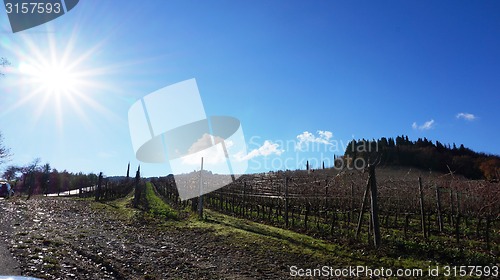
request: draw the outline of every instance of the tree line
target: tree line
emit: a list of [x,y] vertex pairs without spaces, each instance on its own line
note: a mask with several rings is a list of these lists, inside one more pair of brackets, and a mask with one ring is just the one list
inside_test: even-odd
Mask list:
[[40,164],[40,159],[35,159],[34,161],[23,166],[9,165],[3,174],[3,178],[11,182],[15,191],[19,193],[24,193],[29,196],[37,194],[47,194],[64,192],[64,191],[88,187],[97,184],[99,176],[93,173],[85,174],[81,172],[77,173],[72,173],[65,170],[61,171],[51,167],[49,163],[44,164]]
[[415,141],[410,140],[408,136],[402,135],[395,138],[389,138],[383,137],[379,139],[365,140],[353,140],[348,144],[344,154],[344,158],[351,162],[359,158],[369,161],[379,160],[381,165],[394,165],[411,166],[423,169],[447,173],[452,172],[459,174],[471,179],[500,180],[500,156],[477,152],[466,147],[462,144],[458,147],[454,144],[443,144],[438,141],[434,142],[425,138],[419,138]]

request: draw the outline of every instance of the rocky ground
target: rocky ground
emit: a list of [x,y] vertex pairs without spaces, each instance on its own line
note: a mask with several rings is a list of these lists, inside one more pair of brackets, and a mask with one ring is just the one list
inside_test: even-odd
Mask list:
[[39,197],[28,200],[20,199],[0,200],[0,229],[1,239],[6,241],[7,247],[18,262],[19,269],[22,275],[50,279],[280,279],[287,278],[291,260],[296,265],[307,264],[307,259],[299,255],[268,252],[261,245],[251,246],[234,246],[223,237],[209,229],[166,226],[139,218],[125,219],[116,211],[91,207],[92,202],[67,198],[46,198]]

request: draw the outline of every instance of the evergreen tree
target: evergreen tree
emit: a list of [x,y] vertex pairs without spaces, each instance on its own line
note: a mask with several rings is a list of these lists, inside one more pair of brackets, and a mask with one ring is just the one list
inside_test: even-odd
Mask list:
[[[429,169],[446,173],[449,172],[448,166],[454,171],[469,178],[497,178],[496,175],[500,170],[500,166],[493,167],[495,163],[500,163],[500,157],[475,152],[461,144],[459,148],[453,142],[453,148],[448,144],[444,145],[437,140],[435,146],[433,142],[424,137],[412,142],[406,135],[396,136],[396,140],[384,137],[378,140],[367,141],[364,139],[357,141],[353,139],[349,144],[345,152],[346,159],[354,160],[357,158],[362,158],[366,160],[371,160],[375,158],[381,158],[383,164],[392,165],[404,165],[413,166],[427,170]],[[488,160],[487,164],[483,163]]]

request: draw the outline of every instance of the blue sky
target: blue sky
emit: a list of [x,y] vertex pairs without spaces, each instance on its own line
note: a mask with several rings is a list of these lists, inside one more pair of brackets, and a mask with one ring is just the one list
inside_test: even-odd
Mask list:
[[[233,116],[241,121],[250,159],[248,172],[303,168],[308,158],[313,164],[343,153],[343,147],[350,139],[392,137],[404,134],[415,140],[420,137],[447,143],[463,144],[477,151],[499,154],[500,84],[500,1],[147,1],[86,1],[81,2],[67,14],[44,25],[13,34],[4,9],[0,10],[0,56],[9,59],[12,65],[1,70],[7,75],[0,80],[0,130],[14,155],[10,164],[25,164],[38,157],[59,170],[90,172],[102,171],[107,175],[124,175],[129,160],[135,169],[140,162],[135,159],[128,126],[128,110],[135,101],[156,90],[195,77],[207,115]],[[168,164],[141,164],[144,176],[158,176],[170,173]],[[65,88],[54,94],[48,79],[53,79]],[[46,75],[47,69],[54,69],[55,64],[60,68],[55,77]]]

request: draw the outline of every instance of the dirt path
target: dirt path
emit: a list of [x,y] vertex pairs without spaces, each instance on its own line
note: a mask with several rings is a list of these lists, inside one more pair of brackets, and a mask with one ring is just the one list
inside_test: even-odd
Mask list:
[[[21,273],[17,260],[13,257],[8,248],[10,235],[12,232],[12,219],[8,219],[10,218],[5,216],[0,224],[0,275],[20,275]],[[0,200],[0,215],[2,216],[6,214],[6,205]]]
[[0,218],[0,223],[13,225],[11,232],[2,229],[2,235],[7,241],[10,249],[19,261],[22,274],[47,279],[229,279],[280,279],[287,278],[288,261],[298,256],[283,256],[276,253],[266,252],[259,248],[238,249],[207,229],[192,229],[169,227],[160,231],[157,226],[139,221],[128,221],[114,216],[112,211],[95,210],[90,207],[90,202],[59,198],[35,198],[28,201],[22,200],[0,201],[3,212],[7,214]]

